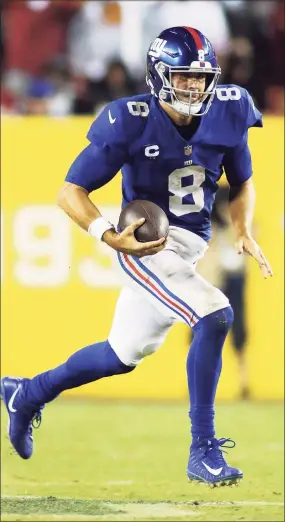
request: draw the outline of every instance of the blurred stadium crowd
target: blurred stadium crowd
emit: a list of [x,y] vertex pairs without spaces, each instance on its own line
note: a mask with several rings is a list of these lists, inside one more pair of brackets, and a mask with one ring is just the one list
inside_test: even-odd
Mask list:
[[145,83],[145,56],[150,42],[166,27],[186,24],[199,29],[210,39],[216,49],[223,72],[220,83],[235,83],[247,88],[252,95],[259,109],[265,113],[284,114],[284,0],[239,0],[211,1],[181,0],[164,2],[158,1],[41,0],[2,0],[1,27],[1,112],[8,114],[46,114],[52,116],[63,116],[71,114],[97,114],[108,102],[121,97],[149,91]]

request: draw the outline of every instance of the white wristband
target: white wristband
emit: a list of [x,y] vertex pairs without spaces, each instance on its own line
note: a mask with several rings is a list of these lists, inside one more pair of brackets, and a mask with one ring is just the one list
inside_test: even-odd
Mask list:
[[89,225],[88,229],[88,233],[92,236],[97,238],[102,241],[102,237],[105,231],[115,228],[113,224],[106,220],[102,217],[100,217],[96,219]]

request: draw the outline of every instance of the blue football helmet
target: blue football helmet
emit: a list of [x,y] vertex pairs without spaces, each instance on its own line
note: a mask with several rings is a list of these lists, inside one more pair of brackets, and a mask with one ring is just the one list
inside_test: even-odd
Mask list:
[[[151,93],[180,113],[186,115],[202,116],[207,113],[213,100],[217,83],[221,72],[221,70],[218,64],[214,48],[207,38],[199,31],[193,28],[184,26],[180,26],[167,29],[160,33],[158,37],[151,43],[147,55],[147,60],[146,81],[151,90]],[[174,88],[172,82],[172,73],[202,73],[206,75],[206,86],[204,92],[200,93],[200,97],[194,100],[194,91]],[[178,93],[180,97],[189,97],[189,102],[183,101],[178,98]]]

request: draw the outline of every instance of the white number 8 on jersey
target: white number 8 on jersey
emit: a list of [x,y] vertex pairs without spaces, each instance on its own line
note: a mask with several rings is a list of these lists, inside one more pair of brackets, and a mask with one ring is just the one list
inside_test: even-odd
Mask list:
[[[169,209],[174,215],[179,216],[190,213],[199,212],[204,208],[204,192],[201,186],[205,179],[205,169],[201,166],[195,166],[187,166],[183,168],[177,169],[169,175],[169,191],[173,194],[169,198]],[[193,184],[186,186],[182,186],[183,179],[189,176],[193,176]],[[183,203],[183,197],[192,194],[194,203]]]
[[222,101],[235,100],[239,100],[241,97],[241,91],[236,87],[226,88],[228,87],[224,87],[220,88],[217,88],[216,91],[217,98]]
[[128,103],[127,101],[127,106],[130,113],[131,114],[134,116],[140,116],[147,117],[149,113],[149,107],[147,103],[145,102],[129,101]]

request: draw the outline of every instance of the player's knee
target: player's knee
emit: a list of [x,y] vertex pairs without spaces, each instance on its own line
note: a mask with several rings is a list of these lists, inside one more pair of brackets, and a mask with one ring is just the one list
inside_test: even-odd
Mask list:
[[212,315],[212,325],[213,329],[216,333],[227,334],[232,325],[234,317],[234,315],[232,307],[230,305],[228,306],[210,314],[210,316],[205,316],[207,317],[211,317]]
[[228,332],[232,325],[234,318],[234,313],[232,308],[230,304],[229,306],[218,311],[219,320],[221,328],[226,330],[226,332]]
[[129,373],[130,372],[136,368],[136,364],[134,364],[134,361],[127,357],[124,357],[120,352],[116,351],[111,347],[112,350],[114,354],[114,371],[113,375]]
[[117,371],[112,375],[117,375],[122,374],[129,373],[137,367],[134,365],[127,365],[121,361],[120,361],[121,363],[119,367],[118,365],[116,369]]
[[107,341],[113,354],[112,360],[113,362],[113,371],[112,375],[117,375],[122,374],[129,373],[137,367],[133,364],[132,361],[122,359],[121,355],[116,352],[113,348],[108,341]]
[[135,368],[138,364],[142,362],[144,358],[152,354],[157,351],[161,344],[162,343],[155,343],[141,344],[140,342],[131,344],[127,343],[116,343],[113,339],[112,345],[113,351],[124,365],[129,368],[129,372],[130,371]]
[[194,328],[194,330],[203,328],[211,336],[223,335],[227,335],[228,332],[233,322],[234,316],[232,307],[229,304],[228,306],[215,311],[203,317],[197,324]]

